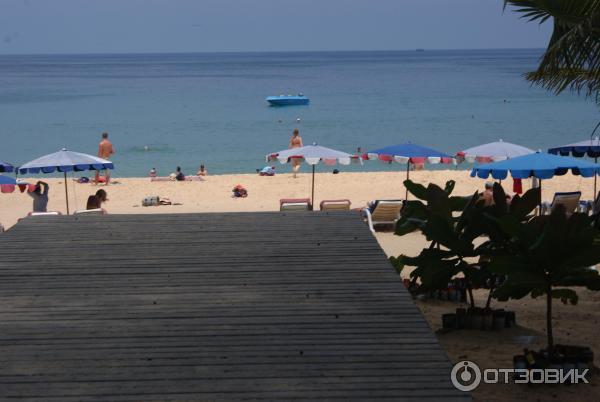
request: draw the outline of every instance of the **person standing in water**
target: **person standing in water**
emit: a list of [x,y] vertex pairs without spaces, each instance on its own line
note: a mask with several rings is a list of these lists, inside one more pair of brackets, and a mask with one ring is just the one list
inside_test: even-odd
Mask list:
[[[292,139],[291,137],[289,147],[290,149],[303,147],[302,139],[299,134],[299,130],[296,128],[293,132]],[[301,163],[301,159],[299,158],[292,158],[291,164],[292,162],[293,176],[295,178],[297,178],[297,174],[300,168]]]
[[[115,153],[113,145],[109,139],[108,141],[108,133],[104,132],[102,135],[102,139],[99,145],[98,154],[97,156],[103,159],[108,159]],[[108,186],[110,178],[110,174],[108,169],[104,170],[105,184]],[[99,182],[99,171],[96,171],[95,179],[95,183],[98,184]]]

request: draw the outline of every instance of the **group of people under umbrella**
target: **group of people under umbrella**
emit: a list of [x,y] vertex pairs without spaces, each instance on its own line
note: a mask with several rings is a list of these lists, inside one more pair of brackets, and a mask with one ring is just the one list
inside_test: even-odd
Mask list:
[[[563,175],[570,171],[574,174],[584,177],[594,177],[594,194],[597,194],[597,177],[600,173],[600,165],[596,163],[600,154],[600,138],[597,137],[589,140],[550,149],[549,153],[537,152],[522,146],[500,140],[468,149],[451,156],[433,149],[409,143],[384,147],[370,151],[362,155],[355,155],[325,147],[316,144],[288,149],[266,155],[267,162],[276,160],[283,164],[305,162],[312,167],[311,200],[314,206],[315,182],[315,166],[321,162],[327,165],[339,164],[346,165],[353,163],[363,164],[363,160],[378,160],[389,163],[395,162],[406,166],[406,174],[409,179],[411,164],[437,163],[453,164],[464,160],[476,164],[471,173],[471,177],[487,178],[491,175],[496,180],[507,179],[509,172],[514,179],[536,178],[540,180],[550,179],[556,175]],[[111,161],[94,156],[63,149],[59,151],[39,158],[15,168],[8,163],[0,162],[0,183],[3,192],[7,192],[19,185],[16,179],[1,173],[10,173],[16,170],[19,174],[64,173],[67,214],[69,213],[67,177],[67,172],[77,172],[90,170],[97,171],[115,168]],[[584,155],[595,159],[595,163],[581,159]],[[408,191],[404,197],[408,198]]]
[[[93,170],[98,171],[110,169],[114,169],[113,162],[94,156],[77,152],[69,151],[64,148],[61,151],[46,155],[24,164],[17,168],[7,163],[0,162],[0,172],[5,172],[9,173],[15,171],[22,175],[29,174],[37,174],[42,173],[47,174],[59,172],[64,174],[64,182],[67,214],[69,214],[69,201],[67,181],[67,173]],[[0,174],[0,184],[2,187],[2,192],[12,192],[18,185],[24,192],[27,184],[18,181],[12,177]]]

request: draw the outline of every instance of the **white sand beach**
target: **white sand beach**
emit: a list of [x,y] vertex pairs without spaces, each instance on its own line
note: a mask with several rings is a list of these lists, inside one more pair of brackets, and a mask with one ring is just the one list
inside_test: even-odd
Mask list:
[[[111,185],[79,184],[69,178],[68,185],[71,211],[85,208],[87,198],[100,188],[107,190],[109,201],[104,207],[110,214],[151,213],[178,213],[278,211],[280,198],[310,198],[311,175],[303,172],[296,180],[288,173],[269,177],[262,177],[255,174],[243,174],[207,176],[203,182],[150,182],[150,178],[125,178],[113,177]],[[342,173],[336,175],[329,173],[317,173],[315,180],[315,206],[325,199],[350,199],[353,208],[363,208],[368,201],[376,199],[403,199],[405,194],[403,183],[407,173],[400,172],[378,172]],[[470,177],[468,170],[433,170],[411,172],[411,179],[422,184],[435,183],[443,187],[447,180],[456,180],[455,195],[468,195],[483,189],[485,180]],[[582,199],[593,199],[593,180],[567,174],[542,182],[543,199],[550,201],[555,191],[582,191]],[[32,210],[31,200],[26,194],[17,192],[0,195],[0,221],[7,229]],[[66,213],[64,179],[24,177],[31,184],[40,179],[50,183],[50,198],[48,209]],[[141,207],[141,201],[145,196],[156,196],[168,198],[178,205],[151,207]],[[249,196],[242,199],[231,198],[231,190],[238,183],[247,188]],[[512,192],[512,180],[506,180],[503,184],[506,192]],[[530,187],[530,180],[523,180],[524,191]]]

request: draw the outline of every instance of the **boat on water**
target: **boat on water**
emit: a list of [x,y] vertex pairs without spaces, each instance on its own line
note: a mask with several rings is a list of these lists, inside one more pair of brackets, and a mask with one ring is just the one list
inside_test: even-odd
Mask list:
[[309,104],[310,99],[302,94],[296,95],[288,95],[270,96],[265,99],[270,105],[275,106],[303,105]]

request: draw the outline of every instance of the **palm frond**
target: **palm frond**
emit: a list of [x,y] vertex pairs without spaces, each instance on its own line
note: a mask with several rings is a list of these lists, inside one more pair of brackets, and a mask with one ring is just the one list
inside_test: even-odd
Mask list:
[[522,18],[537,20],[542,23],[550,18],[554,20],[554,28],[546,51],[542,58],[537,70],[526,75],[528,80],[549,90],[559,93],[568,89],[598,98],[600,86],[600,0],[505,0],[505,6],[516,7],[515,11],[523,14]]

